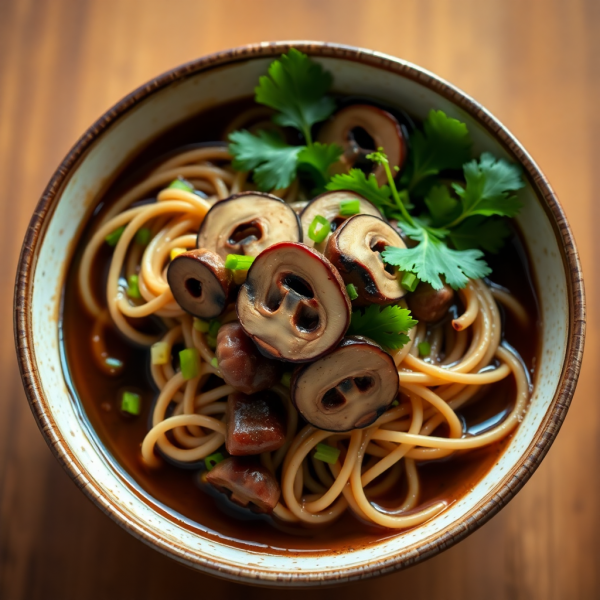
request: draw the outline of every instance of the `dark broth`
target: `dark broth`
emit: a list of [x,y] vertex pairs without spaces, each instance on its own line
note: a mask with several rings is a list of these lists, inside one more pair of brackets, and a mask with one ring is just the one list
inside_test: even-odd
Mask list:
[[[184,526],[235,545],[275,552],[304,552],[355,548],[393,536],[399,532],[360,522],[349,513],[323,530],[307,530],[299,535],[265,517],[259,519],[243,511],[234,509],[222,494],[213,493],[199,483],[198,471],[179,469],[167,464],[156,470],[147,469],[141,461],[140,446],[147,431],[151,406],[158,393],[150,376],[149,351],[131,343],[114,329],[107,332],[107,344],[110,354],[124,361],[126,367],[118,377],[107,377],[93,363],[90,346],[93,321],[84,310],[78,298],[77,272],[82,253],[91,231],[89,226],[83,233],[68,273],[61,322],[64,368],[74,398],[81,406],[99,443],[130,488],[158,511]],[[204,112],[174,128],[150,144],[131,160],[100,200],[93,215],[100,213],[126,190],[143,178],[156,160],[188,144],[222,139],[223,130],[232,117],[251,104],[249,99]],[[508,313],[503,313],[504,340],[520,353],[533,380],[535,373],[535,357],[539,336],[539,312],[527,254],[516,230],[499,257],[488,257],[493,273],[490,280],[509,289],[523,305],[530,316],[530,325],[525,329]],[[442,498],[451,504],[469,491],[498,460],[511,436],[499,442],[478,450],[456,455],[448,459],[419,465],[422,493],[420,499],[421,506]],[[514,400],[515,386],[512,377],[490,386],[481,400],[461,412],[468,428],[481,430],[493,426],[509,411]],[[120,414],[118,400],[123,389],[136,389],[143,397],[143,411],[139,417],[127,419]],[[98,275],[94,280],[96,298],[104,303],[106,275],[113,249],[104,245],[93,268]],[[379,505],[392,507],[403,502],[405,490],[400,488],[377,500]]]

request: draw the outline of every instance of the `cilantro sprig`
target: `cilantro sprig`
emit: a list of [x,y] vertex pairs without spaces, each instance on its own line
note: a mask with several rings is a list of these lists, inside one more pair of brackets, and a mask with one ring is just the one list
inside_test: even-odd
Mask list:
[[382,309],[377,305],[371,304],[366,309],[353,311],[351,318],[351,324],[348,331],[348,335],[361,335],[372,339],[379,344],[391,350],[397,350],[403,347],[410,339],[407,332],[419,322],[413,319],[409,310],[398,306],[388,306]]
[[312,127],[330,116],[335,109],[335,102],[327,93],[332,83],[332,75],[300,51],[293,49],[271,63],[267,75],[261,76],[255,91],[255,101],[277,111],[272,119],[276,124],[295,128],[303,135],[306,146],[289,146],[278,133],[262,130],[255,135],[246,130],[236,131],[229,136],[229,149],[234,158],[233,166],[237,171],[254,171],[254,180],[260,190],[267,191],[288,187],[300,171],[307,173],[318,189],[322,189],[329,180],[329,167],[338,161],[343,151],[338,145],[313,142]]

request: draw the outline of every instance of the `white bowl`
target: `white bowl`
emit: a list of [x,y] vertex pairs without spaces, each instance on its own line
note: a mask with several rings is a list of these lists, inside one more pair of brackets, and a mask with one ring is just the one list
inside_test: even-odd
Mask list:
[[[147,544],[196,569],[236,580],[281,585],[309,585],[346,582],[403,568],[431,556],[468,535],[503,507],[533,473],[550,447],[564,419],[576,385],[583,349],[585,314],[581,270],[571,231],[556,197],[534,162],[511,134],[481,106],[454,87],[418,67],[378,53],[330,44],[299,42],[254,45],[215,54],[174,69],[134,91],[107,112],[80,139],[57,170],[40,201],[29,226],[20,259],[15,296],[15,333],[21,371],[31,408],[50,447],[79,486],[111,518]],[[69,261],[99,192],[115,177],[125,162],[149,141],[172,126],[211,106],[249,95],[272,60],[293,46],[312,56],[334,75],[334,91],[351,95],[368,96],[422,118],[434,107],[467,123],[477,153],[487,150],[522,165],[528,184],[522,195],[525,205],[518,218],[530,256],[541,305],[542,335],[534,393],[525,417],[498,462],[464,497],[423,525],[380,542],[346,552],[275,555],[260,549],[246,550],[187,529],[176,520],[158,512],[135,493],[116,462],[101,448],[77,399],[70,396],[61,367],[58,324],[61,296]]]

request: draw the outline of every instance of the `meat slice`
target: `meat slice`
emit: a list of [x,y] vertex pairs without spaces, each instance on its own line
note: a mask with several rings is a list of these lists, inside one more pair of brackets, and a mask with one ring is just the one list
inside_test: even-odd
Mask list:
[[221,492],[230,492],[230,499],[240,506],[250,508],[256,512],[263,513],[271,513],[279,501],[280,493],[280,488],[274,476],[253,457],[230,457],[219,463],[207,474],[206,480]]
[[267,391],[249,395],[238,393],[229,394],[226,415],[227,430],[226,435],[226,447],[229,454],[236,456],[259,454],[263,452],[276,450],[282,446],[285,440],[286,429],[281,402],[278,396],[272,392]]
[[249,394],[268,389],[280,381],[283,371],[283,366],[281,362],[270,359],[261,354],[254,343],[244,332],[239,323],[230,323],[222,326],[219,330],[217,337],[216,355],[223,378],[227,384],[244,393]]

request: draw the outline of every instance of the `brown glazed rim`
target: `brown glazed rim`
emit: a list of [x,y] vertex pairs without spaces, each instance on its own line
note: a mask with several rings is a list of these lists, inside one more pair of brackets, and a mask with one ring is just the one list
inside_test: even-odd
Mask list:
[[[14,301],[14,323],[16,347],[22,379],[29,403],[38,425],[52,451],[77,484],[93,502],[116,522],[145,543],[187,565],[210,574],[245,583],[302,586],[343,583],[392,572],[413,565],[434,555],[458,542],[483,524],[509,502],[534,472],[548,451],[563,422],[574,393],[581,366],[585,332],[585,301],[581,267],[571,230],[555,194],[531,157],[505,127],[479,104],[451,85],[420,68],[395,58],[368,50],[328,43],[299,41],[254,44],[213,54],[180,66],[157,77],[125,97],[93,124],[69,152],[53,176],[38,204],[28,227],[19,260]],[[65,183],[82,157],[100,135],[124,114],[157,91],[176,81],[213,68],[257,58],[275,57],[294,47],[310,55],[343,59],[391,72],[419,83],[449,100],[466,112],[503,144],[522,165],[551,222],[560,247],[567,278],[569,303],[568,345],[557,391],[533,440],[518,462],[488,494],[460,520],[422,541],[408,546],[390,558],[369,560],[366,564],[319,573],[285,572],[275,573],[249,567],[241,568],[224,560],[215,561],[160,537],[145,523],[134,519],[111,501],[83,468],[77,457],[69,449],[57,427],[41,386],[31,325],[32,288],[37,254],[42,243],[46,222],[56,206]]]

